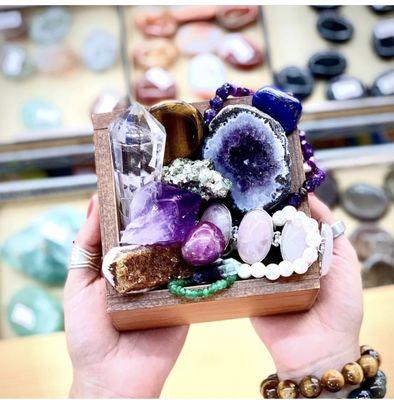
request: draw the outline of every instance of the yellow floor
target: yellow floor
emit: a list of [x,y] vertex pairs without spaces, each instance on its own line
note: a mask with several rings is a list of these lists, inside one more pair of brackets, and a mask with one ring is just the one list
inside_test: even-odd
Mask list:
[[[267,351],[262,345],[253,331],[247,318],[231,321],[201,324],[192,326],[184,349],[163,391],[163,397],[207,397],[224,398],[245,397],[256,398],[258,394],[258,386],[261,378],[272,372],[274,368]],[[60,333],[46,336],[12,339],[0,341],[0,397],[62,397],[67,396],[72,374],[71,368],[66,349],[64,334]],[[361,343],[370,344],[380,351],[383,357],[383,369],[388,375],[388,397],[394,397],[394,348],[393,344],[394,330],[393,310],[394,298],[394,285],[365,290],[365,316],[361,334]]]

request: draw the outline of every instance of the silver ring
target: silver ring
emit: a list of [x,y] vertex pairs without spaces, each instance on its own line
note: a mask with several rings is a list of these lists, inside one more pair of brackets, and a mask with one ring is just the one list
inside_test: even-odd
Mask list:
[[346,229],[346,227],[343,221],[339,220],[340,221],[336,221],[333,225],[332,223],[331,228],[333,233],[333,237],[334,239],[344,234]]
[[88,251],[78,246],[73,243],[70,261],[69,268],[70,270],[73,269],[89,268],[99,273],[101,268],[100,266],[102,257],[100,252],[94,253]]

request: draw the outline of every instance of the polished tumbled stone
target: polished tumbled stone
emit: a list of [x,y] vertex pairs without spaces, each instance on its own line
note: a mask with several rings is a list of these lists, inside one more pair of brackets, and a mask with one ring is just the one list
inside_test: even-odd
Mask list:
[[263,87],[256,92],[253,96],[252,101],[253,106],[270,116],[280,123],[287,134],[289,134],[295,130],[302,113],[302,107],[300,101],[294,97],[278,89],[270,87]]

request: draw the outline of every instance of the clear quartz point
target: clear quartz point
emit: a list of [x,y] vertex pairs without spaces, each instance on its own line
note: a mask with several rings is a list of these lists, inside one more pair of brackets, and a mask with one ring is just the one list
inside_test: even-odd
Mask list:
[[152,181],[159,181],[161,177],[165,146],[166,134],[165,129],[160,122],[155,119],[143,106],[135,101],[124,113],[110,123],[108,127],[111,142],[117,197],[124,228],[129,222],[129,210],[130,204],[136,190]]

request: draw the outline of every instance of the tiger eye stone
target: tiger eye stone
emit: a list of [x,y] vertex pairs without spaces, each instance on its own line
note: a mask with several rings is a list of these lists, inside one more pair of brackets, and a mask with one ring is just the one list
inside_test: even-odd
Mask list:
[[279,382],[278,378],[276,374],[272,374],[262,381],[260,387],[260,392],[263,397],[269,399],[278,398],[277,389],[278,384]]
[[166,142],[164,160],[164,164],[168,164],[173,160],[180,157],[191,157],[199,148],[203,139],[203,121],[201,113],[191,105],[182,101],[171,100],[169,101],[164,101],[152,107],[149,111],[164,127],[166,131]]
[[322,391],[322,386],[319,379],[314,376],[311,375],[304,377],[299,384],[300,391],[303,396],[307,398],[315,398],[319,396]]
[[345,383],[345,380],[342,374],[338,371],[334,369],[330,369],[325,372],[321,379],[321,382],[324,388],[328,391],[333,392],[337,392],[342,389]]
[[361,367],[364,373],[365,378],[369,378],[373,377],[377,374],[379,366],[378,362],[373,356],[368,354],[363,354],[357,362]]
[[348,363],[342,368],[342,373],[346,382],[351,385],[359,385],[363,381],[364,375],[363,371],[361,367],[358,363],[354,362],[350,362],[352,363]]
[[299,389],[297,385],[294,381],[288,380],[283,380],[285,381],[280,381],[277,387],[277,393],[279,398],[288,399],[298,398],[299,394]]
[[[376,359],[378,363],[378,366],[382,365],[381,364],[381,357],[379,353],[373,349],[368,346],[362,346],[362,347],[360,350],[361,355],[370,355]],[[368,347],[369,348],[362,349],[364,347]]]

